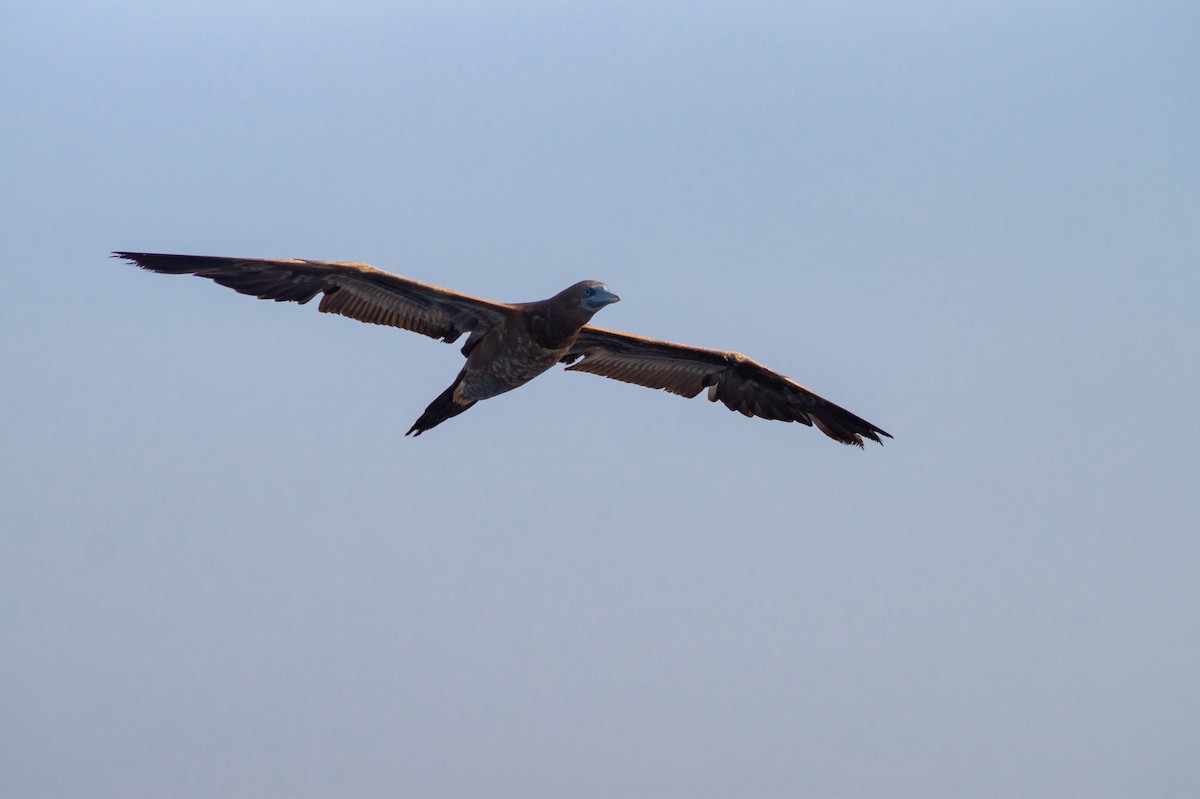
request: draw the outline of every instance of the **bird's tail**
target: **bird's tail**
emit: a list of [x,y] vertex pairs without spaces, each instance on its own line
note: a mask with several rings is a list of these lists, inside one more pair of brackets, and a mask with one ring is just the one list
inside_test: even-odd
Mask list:
[[429,405],[406,434],[417,436],[445,421],[464,412],[477,402],[473,400],[466,400],[455,397],[455,391],[459,386],[465,373],[465,368],[449,387],[434,400]]

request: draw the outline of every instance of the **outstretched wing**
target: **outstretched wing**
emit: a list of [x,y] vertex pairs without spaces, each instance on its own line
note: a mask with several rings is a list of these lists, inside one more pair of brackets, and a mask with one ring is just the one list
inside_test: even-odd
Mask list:
[[192,274],[209,279],[242,293],[265,299],[306,303],[321,293],[320,311],[342,315],[364,322],[402,328],[451,343],[465,332],[481,333],[501,323],[510,306],[465,295],[391,274],[364,264],[299,260],[270,260],[123,252],[115,252],[114,256],[127,260],[145,269],[166,274]]
[[814,426],[838,442],[863,447],[863,437],[882,443],[880,435],[891,438],[890,434],[785,377],[738,353],[706,349],[587,326],[580,332],[573,347],[563,359],[569,371],[583,371],[688,397],[694,397],[707,387],[710,401],[720,400],[730,409],[745,415]]

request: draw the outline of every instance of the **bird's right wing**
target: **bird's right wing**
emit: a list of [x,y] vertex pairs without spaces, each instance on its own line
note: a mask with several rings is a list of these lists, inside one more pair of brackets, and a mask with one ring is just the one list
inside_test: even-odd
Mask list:
[[322,293],[319,311],[342,315],[364,322],[402,328],[451,343],[465,332],[480,334],[501,323],[512,306],[469,296],[388,273],[365,264],[300,260],[271,260],[124,252],[113,254],[147,270],[167,274],[192,274],[206,278],[242,293],[264,299],[305,303]]
[[842,443],[863,447],[863,438],[882,443],[879,436],[892,437],[888,433],[784,376],[739,353],[702,348],[589,326],[585,326],[578,335],[572,348],[562,360],[571,364],[566,370],[588,372],[625,382],[662,390],[690,398],[708,388],[708,398],[744,415],[815,426],[830,437]]

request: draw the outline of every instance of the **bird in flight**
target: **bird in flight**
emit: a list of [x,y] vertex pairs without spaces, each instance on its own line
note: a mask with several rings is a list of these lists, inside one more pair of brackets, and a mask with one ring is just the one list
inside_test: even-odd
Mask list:
[[461,351],[467,361],[451,385],[428,406],[406,434],[418,435],[463,412],[480,401],[517,388],[562,361],[568,371],[582,371],[691,398],[706,388],[708,399],[748,416],[814,426],[838,442],[862,447],[864,437],[879,443],[888,433],[740,353],[701,348],[594,327],[588,324],[597,311],[621,299],[599,281],[582,281],[543,301],[511,304],[480,299],[399,276],[360,263],[253,259],[125,252],[115,252],[113,256],[162,274],[193,274],[261,299],[305,303],[322,294],[318,309],[368,323],[398,327],[451,343],[468,334]]

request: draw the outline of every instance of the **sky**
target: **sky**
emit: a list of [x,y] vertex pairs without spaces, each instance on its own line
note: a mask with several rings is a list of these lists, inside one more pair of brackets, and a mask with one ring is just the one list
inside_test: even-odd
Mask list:
[[[1200,7],[1193,3],[353,2],[8,2],[0,12],[0,225],[7,295],[0,316],[0,796],[29,797],[1105,797],[1200,796],[1200,429],[1193,406],[1200,387]],[[885,447],[844,448],[811,428],[744,418],[719,406],[558,369],[414,439],[402,434],[461,367],[457,347],[288,304],[264,303],[195,278],[153,275],[107,257],[114,250],[356,261],[470,294],[506,301],[540,300],[581,279],[600,279],[624,299],[595,318],[602,327],[746,353],[892,433]]]

